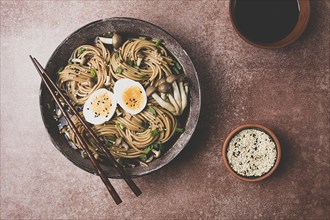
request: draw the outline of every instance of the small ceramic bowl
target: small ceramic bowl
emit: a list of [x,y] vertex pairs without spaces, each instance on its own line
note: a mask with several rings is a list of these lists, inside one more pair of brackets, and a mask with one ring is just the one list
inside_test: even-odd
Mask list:
[[[241,180],[251,182],[256,182],[265,179],[271,175],[272,175],[278,166],[281,158],[281,149],[280,144],[277,138],[273,132],[267,128],[261,125],[257,124],[243,124],[238,127],[229,133],[229,134],[225,140],[225,141],[222,148],[222,158],[226,167],[233,176]],[[227,149],[231,140],[236,134],[245,129],[251,129],[249,128],[253,128],[259,130],[260,130],[268,134],[273,140],[276,148],[277,154],[275,162],[273,166],[268,172],[261,176],[255,177],[251,177],[243,176],[235,172],[230,166],[227,157]]]
[[236,24],[236,22],[234,14],[234,5],[236,0],[230,0],[229,11],[231,21],[234,28],[241,38],[248,43],[252,45],[260,48],[269,49],[274,49],[281,48],[287,46],[297,40],[302,34],[305,30],[308,24],[310,16],[310,0],[297,0],[299,5],[300,12],[298,18],[298,20],[293,30],[286,37],[279,41],[270,43],[261,43],[255,42],[249,39],[242,33],[240,31]]

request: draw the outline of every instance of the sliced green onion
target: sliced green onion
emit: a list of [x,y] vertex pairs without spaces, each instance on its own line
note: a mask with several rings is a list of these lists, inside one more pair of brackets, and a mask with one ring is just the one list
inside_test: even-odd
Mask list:
[[51,105],[52,104],[48,103],[47,104],[48,109],[51,109]]
[[185,130],[186,129],[182,128],[176,127],[175,131],[179,133],[183,133]]
[[146,161],[147,160],[147,156],[145,155],[141,156],[138,158],[142,161]]
[[155,117],[157,114],[157,113],[153,107],[151,106],[150,105],[149,110]]
[[96,70],[92,68],[91,71],[91,75],[92,77],[96,77]]
[[151,138],[152,137],[155,137],[158,133],[158,129],[154,129],[156,130],[152,130],[150,133]]
[[163,40],[161,39],[154,39],[156,47],[157,46],[158,46],[163,43]]
[[85,159],[86,158],[88,157],[87,153],[85,151],[81,151],[81,157]]
[[123,70],[123,68],[122,67],[118,67],[116,71],[117,74],[122,74]]
[[103,137],[107,140],[105,141],[111,141],[113,142],[117,139],[116,138],[115,136],[105,136],[107,137]]
[[175,62],[176,67],[180,70],[182,69],[182,67],[179,62]]
[[138,70],[140,69],[139,66],[135,65],[133,67]]
[[134,64],[134,62],[133,61],[128,59],[127,62],[127,63],[129,66],[133,66]]
[[58,73],[62,72],[64,69],[64,67],[60,67],[57,72]]
[[121,128],[119,129],[124,130],[124,126],[120,123],[117,123],[118,128]]
[[119,52],[116,52],[115,55],[116,60],[119,56]]
[[149,128],[150,124],[147,122],[143,121],[141,125],[142,125],[142,127],[146,129]]
[[178,76],[180,74],[180,70],[175,66],[174,65],[173,69]]
[[148,37],[142,36],[140,37],[139,38],[139,39],[144,40],[148,39],[146,38]]
[[153,145],[151,145],[147,147],[144,151],[145,154],[147,154],[153,149]]
[[144,79],[148,77],[150,75],[146,74],[143,74],[139,76],[140,79]]
[[105,145],[105,147],[109,148],[114,145],[112,142],[107,142],[103,145]]
[[82,54],[86,49],[82,47],[78,50],[78,56]]
[[134,40],[131,38],[130,37],[127,41],[129,42],[127,43],[130,43]]
[[155,143],[153,145],[153,149],[158,150],[159,150],[161,144]]

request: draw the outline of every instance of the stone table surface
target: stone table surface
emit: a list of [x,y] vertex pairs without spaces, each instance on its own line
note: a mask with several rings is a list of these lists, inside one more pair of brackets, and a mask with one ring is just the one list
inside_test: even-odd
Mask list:
[[[1,0],[1,219],[255,219],[285,218],[292,219],[330,219],[329,146],[330,115],[329,86],[329,16],[330,2],[326,0],[312,0],[311,5],[311,18],[308,28],[298,41],[284,49],[272,50],[258,49],[242,41],[232,28],[228,12],[229,1],[205,0],[201,1],[153,0],[129,1],[37,1],[19,1]],[[116,206],[98,177],[87,173],[75,166],[53,147],[41,119],[38,100],[40,79],[27,55],[32,54],[44,65],[59,43],[79,27],[96,20],[114,16],[133,17],[151,22],[170,32],[182,45],[190,56],[198,72],[202,91],[202,109],[198,127],[193,137],[182,153],[163,169],[135,180],[144,193],[137,199],[120,179],[112,181],[124,202]],[[227,134],[238,125],[249,122],[260,123],[272,129],[277,135],[282,145],[283,157],[278,169],[270,178],[258,183],[248,183],[237,180],[227,171],[221,159],[221,146]]]

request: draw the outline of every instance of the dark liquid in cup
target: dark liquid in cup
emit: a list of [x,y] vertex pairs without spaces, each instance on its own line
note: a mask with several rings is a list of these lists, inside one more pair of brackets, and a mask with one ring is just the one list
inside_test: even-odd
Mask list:
[[281,40],[290,34],[294,28],[298,20],[299,14],[299,3],[295,0],[233,0],[233,13],[236,25],[240,32],[247,38],[251,41],[258,43],[272,43],[277,42]]

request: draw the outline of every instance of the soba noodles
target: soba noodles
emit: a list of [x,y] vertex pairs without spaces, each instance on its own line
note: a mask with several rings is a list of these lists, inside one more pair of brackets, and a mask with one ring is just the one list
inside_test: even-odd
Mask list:
[[[182,114],[187,105],[188,87],[181,65],[173,58],[169,54],[162,40],[143,37],[128,39],[120,46],[113,38],[117,37],[122,42],[121,35],[115,34],[109,38],[97,37],[95,45],[82,45],[75,49],[68,65],[58,73],[58,83],[78,109],[85,104],[89,97],[100,88],[105,88],[113,93],[115,83],[119,80],[125,78],[133,80],[140,83],[146,91],[148,97],[146,107],[137,114],[130,114],[118,105],[112,118],[104,123],[91,126],[92,130],[102,139],[113,156],[119,160],[130,160],[146,166],[153,160],[161,155],[162,145],[172,137],[176,131],[182,132],[183,128],[178,127],[177,117]],[[76,116],[72,116],[72,120],[80,132],[85,138],[89,148],[97,159],[101,159],[104,155],[101,149],[96,149],[94,141],[79,122]],[[70,128],[66,126],[62,130],[73,145],[82,150],[77,138]],[[82,151],[82,156],[86,155]]]

